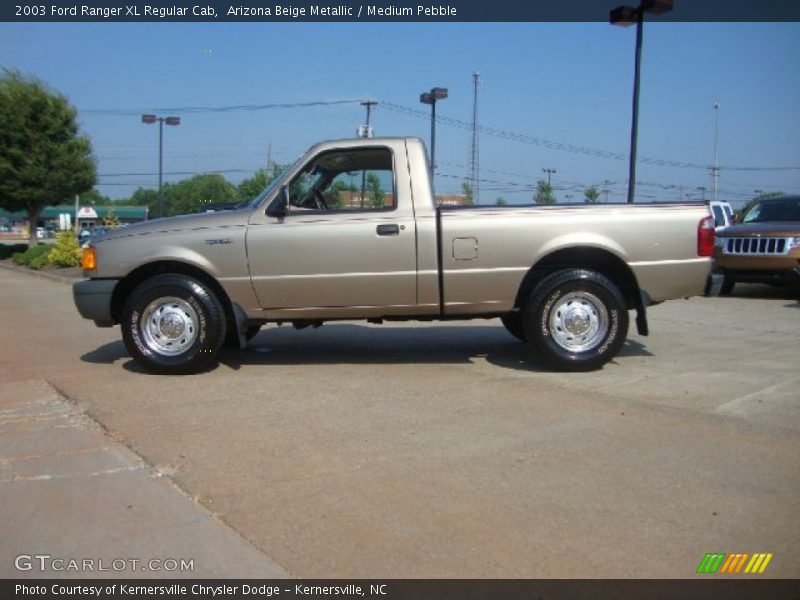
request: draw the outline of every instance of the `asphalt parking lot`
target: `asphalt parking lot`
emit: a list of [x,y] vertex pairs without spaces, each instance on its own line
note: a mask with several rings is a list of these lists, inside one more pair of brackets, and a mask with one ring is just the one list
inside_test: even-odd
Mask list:
[[[338,323],[304,331],[268,326],[245,351],[225,351],[219,368],[198,376],[171,377],[147,375],[127,356],[117,329],[98,329],[77,315],[68,285],[0,269],[0,385],[7,388],[33,381],[47,382],[155,469],[167,476],[195,502],[293,577],[668,577],[691,577],[706,552],[769,552],[775,555],[763,577],[800,577],[800,357],[800,306],[797,290],[740,285],[732,297],[669,302],[649,310],[651,335],[645,339],[632,332],[620,356],[601,371],[583,374],[550,373],[494,320],[435,325]],[[109,541],[122,534],[108,524],[96,523]]]

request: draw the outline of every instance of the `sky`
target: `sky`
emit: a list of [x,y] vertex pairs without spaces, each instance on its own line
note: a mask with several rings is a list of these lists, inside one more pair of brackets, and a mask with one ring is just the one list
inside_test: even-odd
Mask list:
[[[269,152],[277,163],[290,163],[316,141],[353,137],[366,115],[361,100],[377,100],[371,121],[376,135],[430,136],[429,107],[419,103],[419,94],[435,86],[449,88],[449,97],[438,104],[436,115],[471,123],[473,105],[472,72],[480,71],[478,121],[497,135],[480,134],[480,203],[494,204],[499,196],[511,202],[530,202],[536,180],[546,178],[542,168],[556,169],[551,179],[559,201],[580,201],[586,185],[608,189],[608,201],[624,201],[627,187],[635,29],[591,23],[0,23],[0,64],[33,75],[65,95],[78,110],[81,130],[90,136],[98,163],[98,191],[116,199],[128,197],[137,187],[157,188],[158,127],[141,123],[139,114],[161,108],[183,119],[179,127],[164,127],[164,181],[176,181],[194,173],[218,171],[235,184],[267,164]],[[716,111],[719,123],[719,198],[740,207],[758,191],[800,192],[800,23],[645,23],[641,87],[636,200],[660,201],[711,198]],[[468,174],[471,131],[442,122],[436,127],[437,193],[457,193]],[[326,102],[350,103],[304,107],[194,112],[186,108]]]

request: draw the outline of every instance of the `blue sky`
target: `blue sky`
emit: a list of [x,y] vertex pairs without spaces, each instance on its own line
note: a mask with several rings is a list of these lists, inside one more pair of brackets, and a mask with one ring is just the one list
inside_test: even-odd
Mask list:
[[[140,124],[138,111],[159,107],[217,106],[370,99],[425,111],[418,94],[433,86],[448,87],[451,96],[437,106],[439,115],[470,121],[472,110],[471,72],[481,71],[479,114],[481,125],[552,142],[628,155],[635,31],[598,23],[436,24],[314,23],[1,24],[0,29],[0,64],[34,75],[68,96],[79,111],[81,126],[91,137],[99,161],[100,191],[115,198],[128,196],[137,186],[157,187],[157,127]],[[800,23],[652,23],[645,24],[638,156],[707,166],[713,162],[714,101],[720,102],[719,197],[740,205],[758,189],[800,193]],[[352,105],[214,113],[180,113],[182,125],[165,129],[165,172],[229,171],[225,176],[235,183],[266,163],[269,144],[278,162],[291,162],[310,145],[322,139],[352,137],[365,116],[363,107]],[[483,134],[480,139],[482,203],[493,203],[499,195],[511,201],[530,201],[530,188],[548,166],[557,170],[553,180],[560,201],[581,199],[583,186],[611,181],[609,200],[624,199],[628,160],[608,159]],[[696,200],[712,183],[707,169],[639,164],[637,199],[671,200],[691,192]],[[440,123],[437,129],[438,192],[457,192],[467,171],[470,132]],[[429,120],[379,105],[372,116],[376,134],[429,136]],[[132,110],[130,115],[102,115],[85,111],[96,109]],[[729,167],[796,167],[788,170],[734,170]],[[166,182],[181,179],[182,175],[165,175]]]

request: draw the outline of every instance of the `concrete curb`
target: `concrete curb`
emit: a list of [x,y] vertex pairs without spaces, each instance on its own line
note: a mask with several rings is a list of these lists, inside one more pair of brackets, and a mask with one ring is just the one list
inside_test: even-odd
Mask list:
[[79,281],[83,277],[68,277],[45,271],[38,271],[6,263],[0,263],[0,267],[7,270],[30,275],[41,278],[50,280],[67,285],[72,285],[75,281]]

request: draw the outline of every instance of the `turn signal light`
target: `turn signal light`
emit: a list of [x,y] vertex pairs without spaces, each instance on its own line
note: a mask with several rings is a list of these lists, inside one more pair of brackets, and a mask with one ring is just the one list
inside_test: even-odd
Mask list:
[[96,270],[97,266],[96,251],[94,247],[83,248],[81,260],[81,266],[83,270],[87,271]]
[[715,229],[713,217],[709,216],[702,219],[698,224],[697,237],[697,252],[699,257],[708,257],[713,256],[714,251]]

